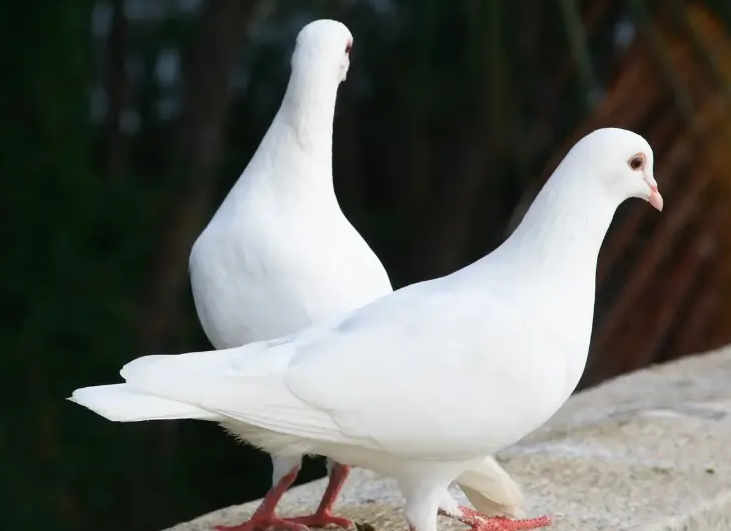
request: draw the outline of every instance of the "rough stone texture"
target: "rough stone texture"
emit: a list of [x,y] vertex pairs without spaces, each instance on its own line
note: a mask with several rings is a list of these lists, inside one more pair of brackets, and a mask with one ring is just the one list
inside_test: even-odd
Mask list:
[[[625,531],[731,530],[731,347],[719,351],[636,372],[574,396],[548,424],[499,456],[506,469],[524,486],[529,514],[562,513],[552,527],[552,531]],[[353,471],[338,505],[339,513],[373,525],[377,531],[400,531],[408,529],[400,514],[401,498],[392,481],[361,469]],[[248,517],[257,502],[221,510],[173,527],[168,531],[211,531],[214,525],[239,523]],[[304,514],[315,506],[324,488],[322,480],[290,490],[283,500],[281,514]],[[464,527],[442,517],[439,529],[446,531]]]

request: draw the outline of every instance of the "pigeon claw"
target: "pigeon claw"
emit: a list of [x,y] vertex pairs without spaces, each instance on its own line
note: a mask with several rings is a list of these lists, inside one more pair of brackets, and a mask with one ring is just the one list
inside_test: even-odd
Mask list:
[[219,525],[214,528],[218,531],[307,531],[311,528],[320,528],[332,525],[347,529],[355,526],[351,520],[344,518],[335,516],[328,511],[319,511],[311,515],[298,517],[280,518],[274,514],[256,515],[249,520],[239,525],[231,526]]
[[291,519],[277,517],[275,514],[263,515],[259,517],[256,516],[241,524],[232,526],[220,525],[215,526],[216,531],[308,531],[308,526],[291,521]]
[[467,507],[459,506],[459,514],[451,514],[440,510],[439,514],[452,518],[469,526],[472,531],[524,531],[538,529],[550,526],[553,519],[549,516],[541,516],[529,519],[514,519],[501,516],[487,516]]
[[529,519],[514,519],[498,516],[493,517],[484,517],[483,521],[475,524],[471,526],[473,531],[512,531],[533,530],[551,526],[551,520],[550,516],[541,516]]
[[335,516],[330,511],[322,510],[311,515],[298,517],[288,518],[287,521],[303,525],[309,528],[321,528],[333,525],[341,528],[348,529],[354,527],[353,521],[346,518]]

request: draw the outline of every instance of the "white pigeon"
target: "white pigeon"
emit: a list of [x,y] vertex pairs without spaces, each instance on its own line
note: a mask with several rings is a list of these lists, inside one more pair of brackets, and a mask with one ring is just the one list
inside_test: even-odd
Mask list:
[[[354,309],[393,291],[386,271],[375,254],[342,213],[333,190],[332,171],[332,140],[334,112],[338,87],[346,78],[353,39],[345,25],[331,20],[319,20],[306,25],[298,34],[289,84],[280,109],[250,163],[194,245],[190,257],[191,284],[197,312],[207,336],[216,350],[279,337]],[[352,522],[332,515],[332,506],[348,474],[348,468],[328,461],[329,485],[315,514],[293,519],[279,519],[274,510],[283,493],[294,482],[301,465],[301,455],[273,455],[273,485],[253,519],[236,528],[243,531],[274,526],[292,531],[308,526],[317,527],[332,524],[349,527]],[[491,457],[461,477],[463,489],[477,509],[521,517],[522,494],[518,486]],[[237,423],[225,423],[228,430],[237,435]]]
[[520,225],[502,245],[482,259],[450,275],[403,288],[348,313],[281,338],[218,351],[139,357],[120,371],[126,383],[75,390],[71,399],[111,420],[138,420],[142,418],[197,418],[236,426],[238,436],[276,455],[320,454],[347,465],[362,466],[395,478],[405,499],[404,513],[413,531],[437,531],[437,513],[460,520],[476,531],[528,529],[551,524],[548,516],[525,520],[485,517],[456,503],[447,490],[450,483],[488,456],[517,441],[547,421],[573,392],[584,369],[591,337],[597,255],[618,205],[630,197],[644,198],[660,211],[664,205],[653,175],[653,152],[645,139],[631,131],[613,128],[596,130],[572,147],[534,201]]

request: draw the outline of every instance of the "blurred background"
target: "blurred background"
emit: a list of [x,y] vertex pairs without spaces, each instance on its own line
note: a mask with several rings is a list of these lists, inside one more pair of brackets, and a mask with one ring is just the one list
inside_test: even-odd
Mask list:
[[[582,388],[635,368],[731,343],[731,32],[730,1],[570,0],[58,0],[43,2],[0,2],[0,301],[1,402],[0,427],[1,518],[5,529],[71,531],[155,531],[217,508],[262,496],[270,482],[269,457],[238,445],[213,424],[189,422],[114,424],[64,400],[75,387],[118,381],[119,366],[142,354],[209,349],[194,312],[187,273],[189,247],[247,163],[277,109],[286,84],[295,35],[311,19],[327,17],[347,23],[355,38],[350,74],[340,90],[334,129],[334,182],[342,208],[384,261],[396,287],[451,272],[490,251],[508,234],[567,148],[587,131],[604,126],[626,127],[645,135],[655,148],[656,176],[667,204],[662,215],[636,200],[622,205],[602,250],[593,346]],[[321,462],[308,462],[302,482],[324,474]]]

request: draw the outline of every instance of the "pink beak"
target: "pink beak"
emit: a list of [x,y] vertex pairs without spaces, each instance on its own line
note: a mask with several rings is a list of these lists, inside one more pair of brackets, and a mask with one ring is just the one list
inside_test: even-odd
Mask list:
[[662,211],[664,202],[662,197],[658,190],[658,186],[656,181],[653,176],[646,175],[645,178],[646,181],[651,190],[651,192],[648,197],[647,200],[651,205],[659,211]]
[[662,197],[658,190],[657,184],[650,184],[651,192],[648,198],[649,203],[655,208],[659,211],[662,211],[664,202]]

